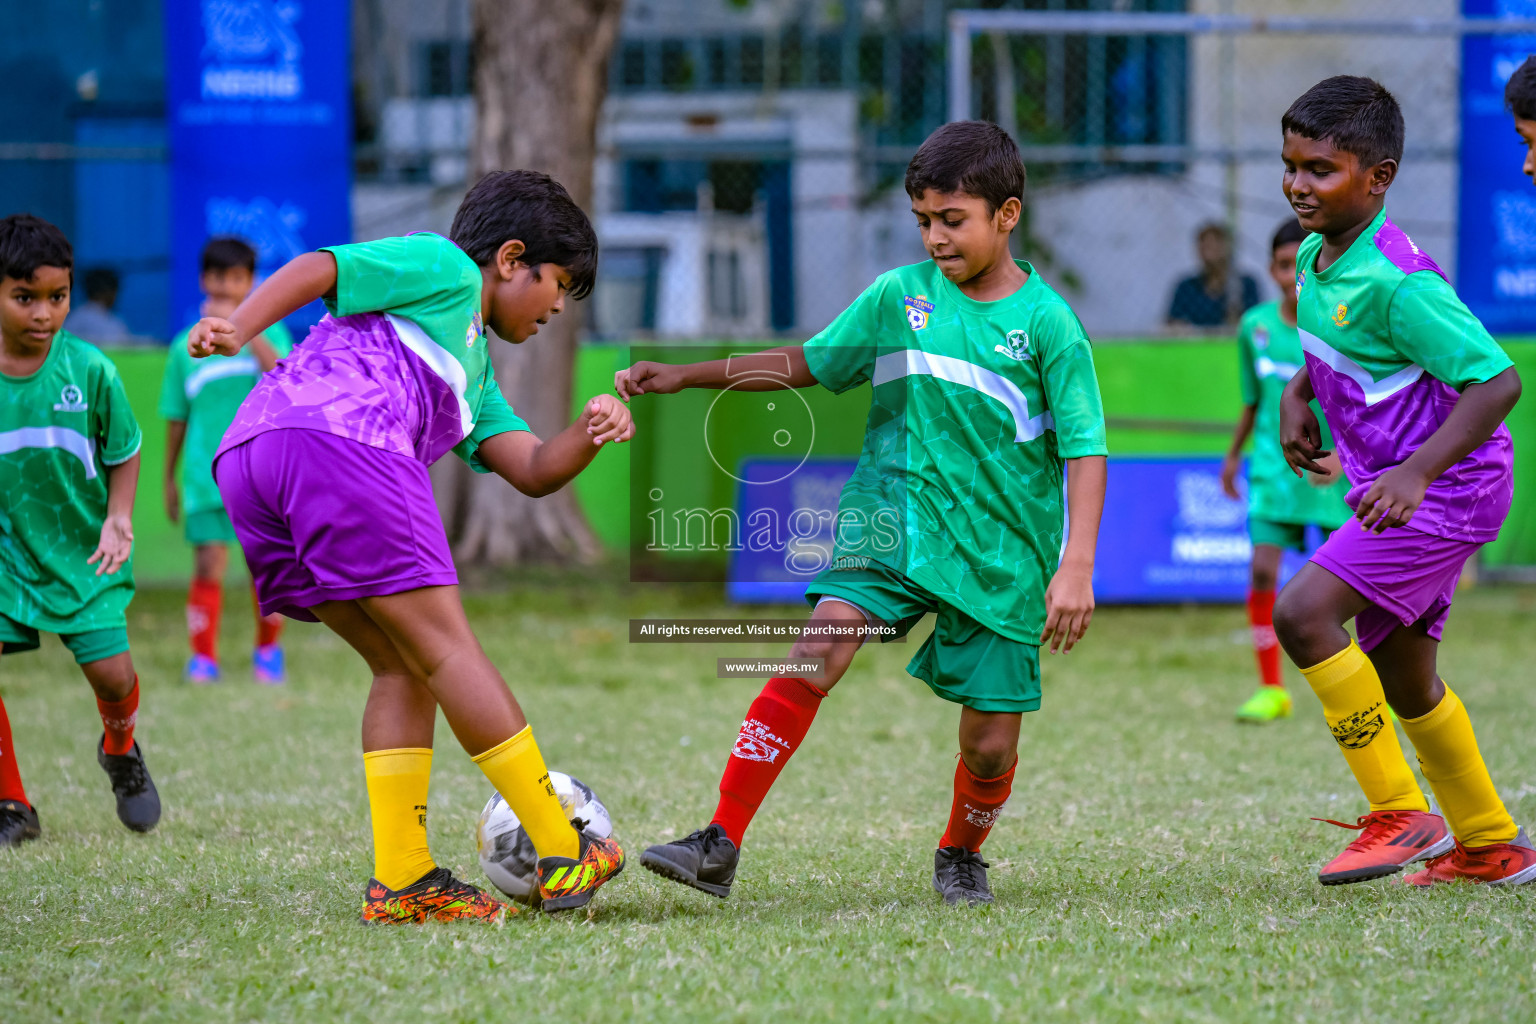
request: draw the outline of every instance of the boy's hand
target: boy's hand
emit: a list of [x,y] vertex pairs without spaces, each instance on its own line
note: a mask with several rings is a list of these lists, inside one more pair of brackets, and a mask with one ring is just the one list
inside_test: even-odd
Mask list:
[[1323,457],[1317,460],[1318,464],[1326,473],[1311,477],[1309,482],[1313,487],[1324,488],[1333,485],[1342,475],[1342,463],[1336,452]]
[[237,355],[242,347],[236,327],[227,320],[217,317],[209,316],[201,319],[190,330],[187,343],[189,353],[196,358],[201,358],[216,354],[230,356]]
[[1092,571],[1063,564],[1053,576],[1045,595],[1047,618],[1041,639],[1042,645],[1050,642],[1050,653],[1068,653],[1085,634],[1091,621],[1095,605],[1092,587]]
[[616,372],[614,386],[619,396],[627,403],[632,396],[642,394],[671,394],[682,390],[685,384],[682,367],[654,362],[642,361],[625,370]]
[[174,478],[166,478],[163,483],[163,493],[165,508],[168,520],[173,524],[177,524],[179,520],[179,489]]
[[1220,479],[1223,491],[1228,498],[1235,500],[1241,500],[1242,496],[1236,485],[1237,478],[1240,472],[1242,459],[1240,454],[1228,454],[1225,458],[1221,472]]
[[1288,463],[1299,478],[1303,469],[1315,474],[1326,474],[1326,469],[1316,461],[1334,453],[1321,447],[1321,428],[1317,417],[1309,403],[1294,395],[1288,389],[1281,397],[1279,435],[1283,452]]
[[1375,480],[1358,504],[1355,515],[1361,522],[1362,529],[1379,534],[1389,527],[1400,527],[1406,525],[1424,499],[1430,481],[1405,465],[1399,465],[1385,472]]
[[601,445],[608,441],[622,442],[631,438],[635,432],[631,411],[613,396],[602,394],[591,399],[586,405],[582,415],[583,426],[595,445]]
[[99,545],[95,551],[87,560],[87,564],[99,564],[96,572],[97,576],[114,574],[126,563],[132,551],[133,533],[130,517],[118,514],[107,516],[102,526]]

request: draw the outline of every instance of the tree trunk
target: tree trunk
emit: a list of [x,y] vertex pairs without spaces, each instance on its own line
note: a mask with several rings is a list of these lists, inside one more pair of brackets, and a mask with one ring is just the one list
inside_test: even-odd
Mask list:
[[[488,171],[518,168],[545,171],[560,181],[583,208],[591,210],[597,122],[607,89],[609,57],[617,34],[623,0],[473,0],[473,34],[477,125],[470,161],[470,183]],[[473,474],[457,460],[441,460],[437,484],[454,550],[461,564],[502,565],[528,561],[593,560],[601,554],[600,545],[580,511],[571,487],[537,500],[520,494],[499,478]],[[517,347],[492,339],[491,352],[497,378],[510,404],[539,437],[548,437],[567,427],[572,420],[571,393],[580,311],[570,304],[531,340]]]

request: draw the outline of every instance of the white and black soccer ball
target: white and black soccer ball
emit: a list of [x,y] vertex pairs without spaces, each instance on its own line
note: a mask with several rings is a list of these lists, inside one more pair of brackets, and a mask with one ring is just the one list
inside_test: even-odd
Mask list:
[[[476,833],[480,864],[487,877],[496,888],[515,901],[532,905],[539,900],[536,873],[537,854],[519,819],[498,791],[493,793],[480,815]],[[588,785],[564,773],[551,771],[549,777],[567,817],[584,821],[586,831],[601,838],[611,837],[613,830],[610,814]]]

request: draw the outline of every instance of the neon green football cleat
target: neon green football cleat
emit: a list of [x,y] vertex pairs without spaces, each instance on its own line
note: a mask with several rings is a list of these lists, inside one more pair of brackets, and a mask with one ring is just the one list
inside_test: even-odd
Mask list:
[[1264,723],[1291,716],[1293,707],[1291,697],[1285,689],[1279,687],[1265,686],[1260,688],[1238,709],[1236,717],[1239,722]]

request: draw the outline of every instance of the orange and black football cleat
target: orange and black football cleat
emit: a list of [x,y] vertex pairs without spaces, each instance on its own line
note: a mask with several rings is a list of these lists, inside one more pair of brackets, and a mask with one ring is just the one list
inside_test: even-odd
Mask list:
[[475,886],[455,878],[446,868],[437,867],[413,884],[399,890],[391,890],[376,879],[369,879],[361,918],[364,924],[396,924],[423,923],[429,920],[448,921],[466,919],[501,922],[507,914],[517,913],[515,909],[487,895]]
[[1465,847],[1458,841],[1450,851],[1430,861],[1425,870],[1405,877],[1404,883],[1422,887],[1461,880],[1492,886],[1507,886],[1524,884],[1536,881],[1536,850],[1524,829],[1520,829],[1514,841],[1478,847]]
[[1329,819],[1314,819],[1363,833],[1339,855],[1321,869],[1318,879],[1325,885],[1338,885],[1369,880],[1397,873],[1409,864],[1439,856],[1450,850],[1454,842],[1441,814],[1411,810],[1382,810],[1363,815],[1354,825]]
[[579,835],[579,850],[577,859],[555,856],[540,858],[536,868],[542,907],[545,912],[552,913],[581,907],[589,902],[597,889],[622,871],[625,863],[624,853],[614,839],[599,837],[585,830],[585,822],[575,818],[572,823]]

